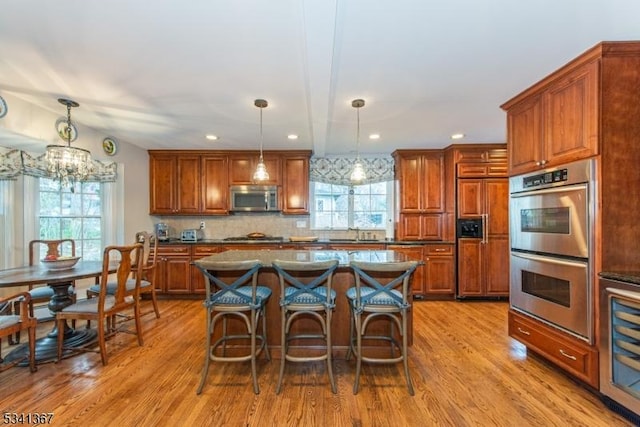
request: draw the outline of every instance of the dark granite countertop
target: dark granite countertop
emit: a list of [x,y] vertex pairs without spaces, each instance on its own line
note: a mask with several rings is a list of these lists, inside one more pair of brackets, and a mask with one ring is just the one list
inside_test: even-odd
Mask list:
[[640,285],[640,271],[604,271],[599,273],[599,276],[603,278],[608,279],[631,283]]

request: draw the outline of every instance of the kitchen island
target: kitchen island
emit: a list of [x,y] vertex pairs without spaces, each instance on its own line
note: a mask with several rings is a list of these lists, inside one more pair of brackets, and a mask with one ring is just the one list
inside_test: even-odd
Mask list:
[[[277,259],[288,261],[321,261],[333,259],[339,259],[339,267],[334,275],[333,286],[337,294],[336,305],[332,321],[332,326],[334,357],[345,357],[349,343],[349,308],[345,293],[349,287],[355,286],[354,276],[349,266],[349,262],[353,260],[379,263],[402,262],[410,260],[405,254],[391,250],[354,250],[350,251],[342,250],[233,250],[210,255],[193,262],[200,268],[207,268],[207,263],[211,261],[236,261],[258,259],[263,266],[258,277],[258,284],[271,288],[273,293],[266,307],[266,315],[268,344],[273,356],[279,359],[281,346],[280,339],[280,291],[277,273],[271,266],[273,261]],[[317,324],[311,321],[301,320],[296,325],[302,329],[309,328],[317,328]],[[409,310],[408,327],[409,331],[408,336],[410,346],[412,342],[412,316]],[[388,352],[388,346],[383,348]]]

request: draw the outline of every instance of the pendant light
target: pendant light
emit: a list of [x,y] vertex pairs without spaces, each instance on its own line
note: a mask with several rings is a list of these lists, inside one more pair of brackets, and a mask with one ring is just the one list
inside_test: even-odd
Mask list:
[[262,110],[268,106],[268,102],[263,99],[256,99],[253,104],[260,109],[260,154],[259,161],[257,165],[256,169],[253,175],[253,180],[258,182],[263,181],[269,180],[269,175],[267,171],[264,163],[263,154],[263,135]]
[[356,183],[360,183],[366,180],[366,174],[362,163],[359,156],[360,125],[359,109],[364,106],[365,102],[363,99],[357,99],[352,101],[352,107],[356,108],[357,116],[357,122],[356,145],[356,159],[353,170],[350,176],[351,182]]
[[85,180],[89,174],[94,170],[90,151],[81,148],[71,147],[71,142],[77,138],[77,129],[71,120],[71,108],[80,106],[78,103],[69,99],[61,98],[57,101],[67,107],[67,115],[66,122],[61,118],[56,124],[57,129],[60,137],[66,141],[68,145],[48,145],[46,148],[46,160],[48,164],[48,169],[52,178],[59,181],[61,186],[65,187],[71,185],[71,191],[73,192],[73,185],[77,182]]

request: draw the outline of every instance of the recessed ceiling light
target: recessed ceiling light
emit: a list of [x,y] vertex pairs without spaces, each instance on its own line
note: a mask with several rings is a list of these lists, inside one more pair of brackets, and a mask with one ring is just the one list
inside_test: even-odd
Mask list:
[[456,133],[451,135],[451,139],[458,140],[456,139],[461,139],[465,137],[465,134],[461,133]]
[[290,134],[286,137],[291,140],[295,140],[298,139],[298,135],[294,134]]
[[370,134],[369,137],[369,139],[375,140],[380,138],[380,135],[378,134]]
[[211,140],[213,141],[218,139],[219,138],[215,135],[211,134],[207,134],[205,137],[207,138],[205,139]]

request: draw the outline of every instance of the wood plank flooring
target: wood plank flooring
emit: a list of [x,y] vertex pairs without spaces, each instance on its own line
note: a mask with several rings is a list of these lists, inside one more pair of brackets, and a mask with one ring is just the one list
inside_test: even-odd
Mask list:
[[[414,338],[410,365],[416,392],[414,398],[408,395],[401,366],[364,366],[359,395],[353,396],[354,362],[335,360],[338,395],[331,394],[324,363],[287,364],[282,394],[274,395],[280,361],[259,360],[260,395],[253,395],[249,365],[242,363],[214,365],[201,396],[196,395],[204,353],[204,311],[199,300],[161,300],[162,319],[144,316],[144,347],[138,347],[134,336],[121,334],[108,343],[109,365],[103,368],[98,354],[87,353],[54,363],[40,365],[37,373],[30,374],[28,368],[15,368],[0,374],[0,409],[4,412],[49,412],[54,414],[52,424],[60,426],[112,425],[125,426],[404,426],[627,426],[631,424],[604,406],[597,396],[539,358],[528,355],[524,347],[507,336],[507,302],[443,302],[423,301],[414,303]],[[46,333],[51,324],[41,324],[39,334]],[[10,349],[3,340],[3,353]]]

